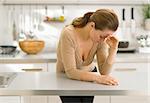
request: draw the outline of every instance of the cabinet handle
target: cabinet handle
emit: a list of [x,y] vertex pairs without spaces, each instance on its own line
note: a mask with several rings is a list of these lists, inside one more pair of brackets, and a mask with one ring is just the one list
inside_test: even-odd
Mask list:
[[29,72],[39,72],[43,70],[42,68],[37,68],[35,69],[22,69],[22,71]]
[[121,72],[126,71],[136,71],[138,69],[134,68],[116,68],[115,71],[123,71]]

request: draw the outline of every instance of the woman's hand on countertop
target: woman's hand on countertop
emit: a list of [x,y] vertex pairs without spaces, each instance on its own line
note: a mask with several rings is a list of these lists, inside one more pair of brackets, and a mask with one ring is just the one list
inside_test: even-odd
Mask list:
[[101,76],[97,76],[96,81],[95,79],[96,83],[107,85],[118,85],[118,81],[114,78],[108,75],[99,75]]

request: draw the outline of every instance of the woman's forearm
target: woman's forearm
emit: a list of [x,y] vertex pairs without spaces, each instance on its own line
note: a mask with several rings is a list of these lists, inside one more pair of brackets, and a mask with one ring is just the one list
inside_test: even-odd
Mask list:
[[117,48],[110,48],[109,50],[109,54],[106,61],[108,65],[109,64],[113,64],[114,63],[117,51]]
[[101,68],[100,73],[103,75],[108,75],[109,74],[113,64],[114,63],[117,51],[117,49],[111,48],[109,50],[109,54],[105,62],[101,67],[100,70]]
[[72,69],[68,71],[65,71],[68,78],[78,80],[85,81],[94,82],[96,79],[98,75],[99,74],[97,74],[93,72],[89,72],[76,69]]

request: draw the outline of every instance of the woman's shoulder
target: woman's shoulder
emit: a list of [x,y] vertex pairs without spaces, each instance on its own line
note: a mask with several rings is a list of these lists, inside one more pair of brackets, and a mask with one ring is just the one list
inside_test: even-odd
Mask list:
[[74,38],[73,33],[74,35],[73,26],[72,25],[68,25],[66,26],[62,29],[61,36],[64,38],[69,38],[73,40],[74,40]]

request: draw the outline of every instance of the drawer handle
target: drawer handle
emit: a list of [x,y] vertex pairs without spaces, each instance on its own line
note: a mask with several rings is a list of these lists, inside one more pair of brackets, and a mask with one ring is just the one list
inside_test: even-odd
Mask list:
[[22,69],[23,71],[28,72],[38,72],[43,70],[40,68],[36,68],[38,69]]
[[138,69],[134,68],[116,68],[115,71],[136,71]]

